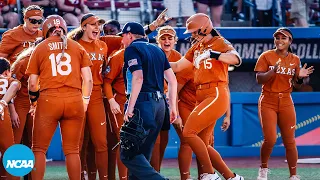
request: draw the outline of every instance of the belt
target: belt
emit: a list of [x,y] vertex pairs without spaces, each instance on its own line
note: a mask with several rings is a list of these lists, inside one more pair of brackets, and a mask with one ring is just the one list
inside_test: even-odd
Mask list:
[[206,89],[208,89],[212,87],[224,86],[228,84],[225,82],[210,82],[212,83],[208,83],[197,85],[196,88],[197,90]]
[[[164,98],[165,95],[159,91],[155,91],[157,92],[140,92],[138,96],[137,101],[149,101],[150,99],[151,98],[157,101],[161,99],[165,99]],[[126,97],[128,99],[130,98],[130,94],[127,94]]]
[[287,97],[291,97],[291,93],[283,93],[269,92],[262,92],[262,95],[276,97],[280,98]]

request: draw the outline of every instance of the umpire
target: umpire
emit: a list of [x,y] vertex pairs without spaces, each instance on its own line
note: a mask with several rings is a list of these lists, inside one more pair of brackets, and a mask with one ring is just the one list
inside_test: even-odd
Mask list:
[[160,131],[164,120],[166,111],[165,98],[163,93],[164,89],[164,76],[168,82],[169,94],[169,99],[170,115],[170,121],[173,122],[176,118],[176,107],[177,85],[176,79],[164,52],[160,48],[155,45],[148,43],[144,30],[141,24],[134,22],[127,22],[121,33],[123,37],[122,42],[125,47],[124,60],[123,75],[125,82],[127,98],[128,99],[125,105],[125,113],[124,118],[125,122],[120,132],[120,138],[121,142],[120,155],[122,161],[129,170],[129,180],[139,179],[144,180],[161,180],[166,179],[156,171],[149,163],[151,157],[153,146]]

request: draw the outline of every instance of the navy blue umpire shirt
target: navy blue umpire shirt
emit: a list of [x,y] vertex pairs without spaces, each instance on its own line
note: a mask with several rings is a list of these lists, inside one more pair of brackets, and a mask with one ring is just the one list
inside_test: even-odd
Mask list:
[[142,38],[141,39],[137,39],[132,42],[125,50],[124,55],[124,60],[123,75],[125,83],[126,89],[126,93],[127,95],[131,94],[132,73],[137,70],[142,70],[143,74],[143,82],[142,87],[140,92],[153,92],[160,91],[162,94],[164,91],[164,71],[171,68],[168,60],[165,54],[162,49],[155,45],[150,43],[146,39]]

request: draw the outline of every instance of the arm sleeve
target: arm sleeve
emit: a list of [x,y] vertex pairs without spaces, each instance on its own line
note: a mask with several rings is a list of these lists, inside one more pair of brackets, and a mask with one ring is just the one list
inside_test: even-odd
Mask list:
[[125,66],[127,66],[129,69],[131,73],[132,73],[137,70],[142,70],[142,63],[141,58],[138,51],[133,47],[127,47],[124,54],[124,58]]
[[120,53],[110,58],[109,64],[107,66],[107,73],[105,78],[105,82],[107,82],[111,84],[115,78],[119,76],[121,72],[122,68],[123,60],[123,53]]
[[81,61],[82,59],[81,64],[81,68],[85,67],[89,67],[92,66],[92,63],[88,54],[83,47],[79,45],[82,56]]
[[30,57],[30,59],[27,66],[26,73],[27,75],[34,74],[39,75],[40,69],[40,58],[41,58],[39,54],[40,52],[41,54],[41,50],[38,48],[40,46],[36,47],[36,48],[33,52]]
[[268,71],[268,67],[267,60],[264,54],[262,54],[257,61],[257,63],[256,63],[254,71],[259,72],[266,72]]
[[193,49],[195,48],[193,47],[189,49],[186,53],[184,57],[186,58],[184,59],[186,59],[192,63],[193,63],[194,51]]

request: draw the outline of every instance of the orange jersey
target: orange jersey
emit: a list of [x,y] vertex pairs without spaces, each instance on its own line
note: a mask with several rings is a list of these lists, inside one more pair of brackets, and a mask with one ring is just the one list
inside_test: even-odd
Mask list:
[[289,53],[287,57],[282,58],[274,51],[276,50],[270,50],[261,54],[256,64],[254,71],[259,72],[266,72],[272,69],[274,69],[274,66],[278,60],[281,60],[280,64],[276,72],[275,76],[270,79],[269,81],[262,85],[262,92],[266,91],[267,92],[279,92],[284,93],[291,92],[292,90],[292,82],[296,75],[299,73],[300,69],[300,61],[299,57],[291,53]]
[[96,40],[90,43],[82,40],[80,39],[78,42],[79,44],[83,46],[86,51],[89,55],[91,61],[93,65],[92,64],[91,69],[93,80],[93,84],[96,85],[102,85],[103,83],[102,74],[102,67],[106,61],[108,49],[107,45],[102,41],[98,40]]
[[16,82],[20,83],[19,81],[11,77],[8,77],[0,76],[0,98],[1,100],[6,93],[12,82],[16,81]]
[[29,76],[26,74],[25,74],[29,60],[30,56],[27,56],[23,58],[18,60],[19,61],[15,61],[13,65],[11,70],[12,74],[12,76],[21,82],[21,87],[20,91],[17,92],[17,96],[29,96],[28,91],[28,80]]
[[[168,61],[171,62],[176,62],[180,60],[182,56],[179,52],[174,49],[172,49],[170,54],[168,58]],[[168,85],[166,81],[164,83],[164,92],[166,93],[168,90]]]
[[19,25],[19,26],[7,31],[2,35],[2,39],[0,45],[0,53],[7,54],[8,54],[7,60],[8,59],[9,60],[11,64],[15,61],[18,54],[23,50],[34,44],[37,38],[42,37],[42,33],[39,29],[37,33],[31,35],[26,33],[23,28],[23,25]]
[[[199,69],[194,68],[195,72],[194,73],[194,81],[195,85],[197,85],[218,82],[228,82],[228,64],[225,63],[217,60],[208,58],[201,63]],[[210,41],[204,44],[205,43],[196,44],[189,49],[184,57],[192,63],[196,59],[198,55],[202,54],[205,50],[212,49],[212,50],[224,53],[231,50],[235,50],[234,49],[230,43],[222,37],[220,36],[214,36]]]
[[196,102],[196,90],[195,85],[193,80],[194,78],[193,66],[183,70],[177,73],[176,72],[176,76],[178,84],[184,85],[182,89],[180,90],[179,95],[179,100],[193,107],[195,106]]
[[114,52],[120,49],[121,49],[122,45],[122,37],[119,36],[107,35],[108,36],[104,36],[100,37],[100,40],[106,43],[108,47],[108,51],[107,55],[109,56]]
[[[119,94],[125,95],[125,87],[122,70],[124,63],[124,53],[125,49],[121,49],[121,50],[114,52],[116,53],[111,54],[109,60],[109,64],[107,65],[107,69],[106,71],[108,72],[105,77],[104,81],[110,84],[112,84],[112,87],[115,92]],[[112,98],[112,96],[110,92],[106,92],[108,93],[106,95],[108,99]]]
[[61,60],[62,52],[62,41],[60,37],[56,36],[51,36],[42,42],[36,47],[31,56],[27,68],[26,72],[28,75],[33,74],[39,75],[40,85],[40,91],[47,89],[55,88],[59,88],[65,86],[81,89],[82,80],[81,75],[81,68],[91,66],[92,64],[87,53],[83,47],[79,44],[71,39],[67,39],[67,47],[65,50],[64,56]]

